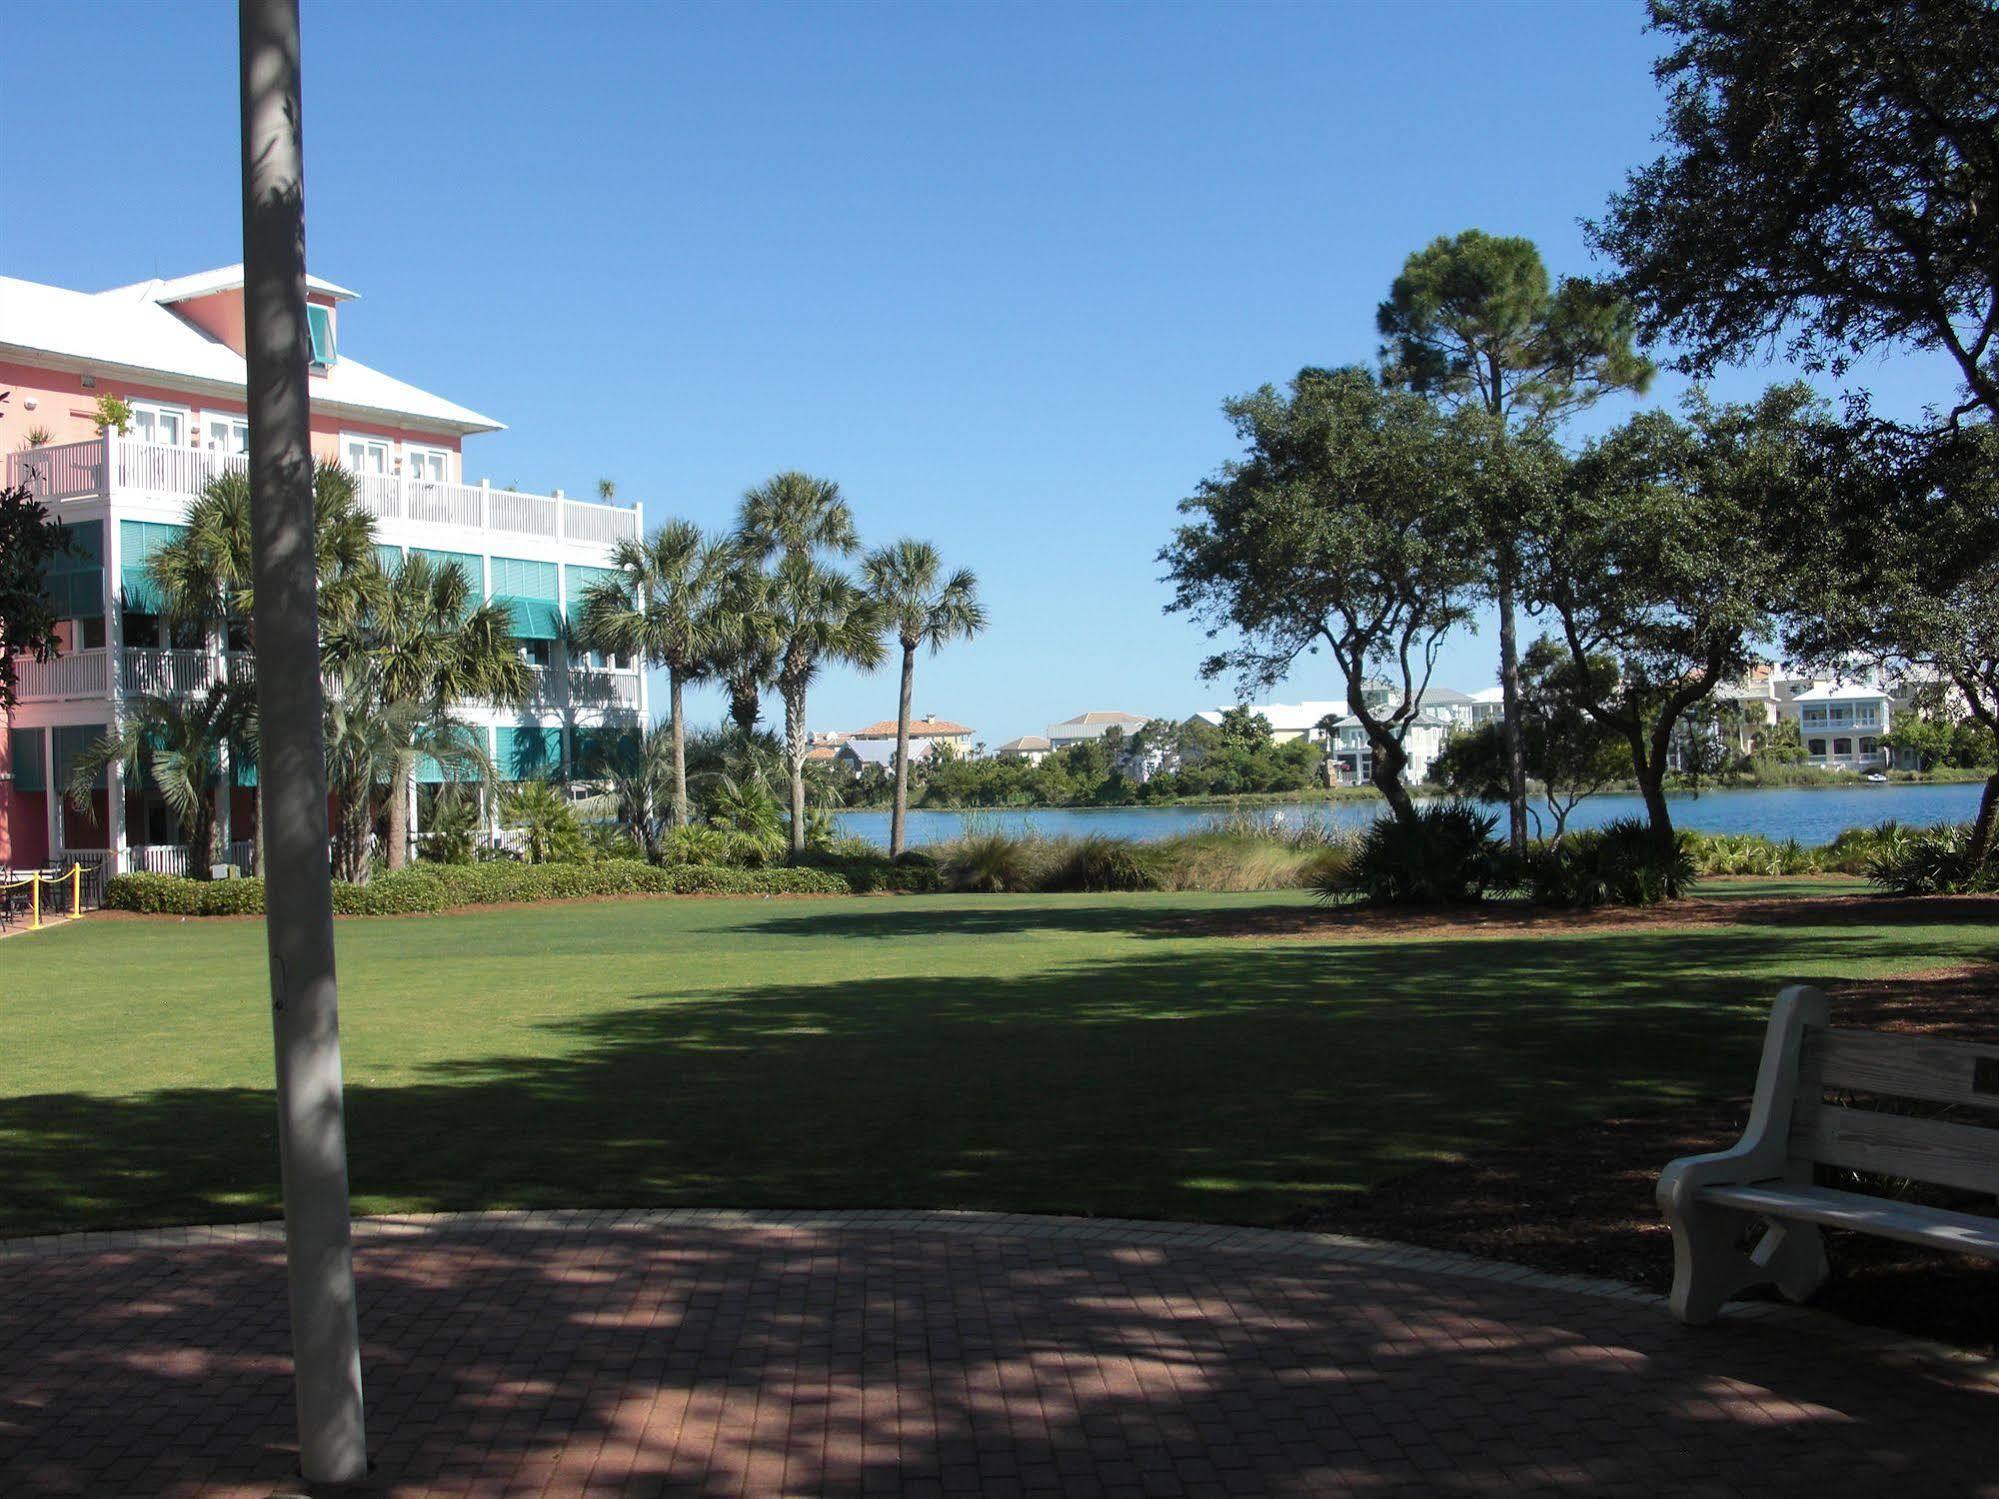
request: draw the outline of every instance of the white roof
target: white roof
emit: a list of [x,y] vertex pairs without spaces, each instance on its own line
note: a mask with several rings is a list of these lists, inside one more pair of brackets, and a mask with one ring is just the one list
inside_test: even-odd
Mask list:
[[[1346,700],[1307,700],[1296,704],[1274,703],[1248,706],[1248,711],[1265,718],[1274,732],[1306,733],[1316,729],[1320,722],[1329,717],[1339,718],[1347,714],[1348,708]],[[1199,712],[1196,716],[1207,723],[1220,726],[1226,709],[1212,709]]]
[[1043,736],[1029,734],[1017,737],[999,746],[996,753],[1035,751],[1048,750],[1052,748],[1052,742]]
[[1881,688],[1859,684],[1829,684],[1819,683],[1795,694],[1792,700],[1798,702],[1872,701],[1884,699],[1889,695]]
[[[245,285],[245,269],[242,263],[168,280],[152,280],[116,290],[135,292],[151,291],[154,300],[165,303],[189,300],[223,291],[239,289]],[[335,300],[356,300],[360,294],[308,273],[306,280],[308,290],[326,295]]]
[[1478,704],[1491,704],[1503,702],[1503,688],[1499,684],[1479,689],[1467,695],[1471,702]]
[[[244,359],[217,338],[173,312],[166,301],[185,299],[242,284],[240,266],[168,282],[155,280],[94,295],[0,276],[0,348],[33,363],[40,356],[53,356],[72,364],[124,370],[138,377],[166,377],[157,383],[209,385],[240,394],[246,379]],[[376,370],[343,353],[329,369],[312,373],[309,392],[314,405],[401,418],[461,433],[501,430],[502,423]],[[354,295],[326,282],[318,284],[330,296]]]

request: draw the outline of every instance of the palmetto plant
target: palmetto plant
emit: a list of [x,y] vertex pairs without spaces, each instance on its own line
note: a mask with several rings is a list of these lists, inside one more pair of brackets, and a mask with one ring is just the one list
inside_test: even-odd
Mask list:
[[663,816],[673,794],[676,763],[671,725],[656,724],[642,735],[635,758],[617,758],[608,776],[609,813],[650,864],[659,862]]
[[588,853],[588,845],[572,809],[546,781],[528,780],[509,788],[501,800],[501,821],[519,837],[525,861],[536,864],[580,860]]
[[688,816],[685,765],[684,687],[709,669],[713,622],[711,613],[717,592],[738,555],[729,543],[706,538],[694,523],[677,519],[666,522],[644,541],[626,537],[614,547],[611,564],[616,574],[586,589],[578,637],[588,648],[632,656],[667,672],[669,681],[669,723],[672,751],[671,809],[674,826],[686,826]]
[[[218,626],[231,619],[249,625],[254,604],[250,482],[247,474],[231,471],[210,478],[188,509],[183,530],[153,553],[147,565],[170,618],[189,625]],[[316,560],[322,628],[353,615],[374,595],[384,581],[376,563],[373,517],[359,503],[354,475],[337,465],[323,462],[315,467],[313,486]]]
[[369,846],[380,787],[393,788],[391,800],[399,797],[423,757],[435,760],[447,778],[494,785],[496,771],[477,731],[434,703],[416,699],[388,700],[380,696],[365,670],[348,667],[332,679],[326,701],[327,782],[339,809],[333,832],[335,876],[357,883],[366,881],[369,871]]
[[[533,671],[520,654],[506,606],[479,602],[470,580],[456,563],[437,565],[412,552],[393,576],[379,576],[352,615],[327,623],[322,641],[322,656],[329,673],[373,703],[410,705],[412,711],[393,720],[413,733],[449,720],[452,703],[475,698],[506,706],[525,703],[533,691]],[[389,801],[386,861],[391,870],[405,866],[409,849],[409,802],[417,761],[412,756]]]
[[757,567],[755,555],[740,546],[717,591],[710,610],[709,671],[724,684],[729,700],[729,715],[737,731],[745,737],[754,734],[759,717],[762,692],[774,683],[778,656],[783,644],[768,602],[769,577]]
[[790,787],[789,848],[794,859],[803,854],[807,841],[805,758],[807,747],[806,707],[808,687],[824,664],[841,663],[872,671],[883,658],[879,619],[873,599],[847,576],[801,555],[787,555],[777,563],[770,580],[770,602],[784,645],[778,662],[777,683],[785,709],[785,748]]
[[71,806],[88,811],[99,776],[113,764],[122,766],[131,785],[149,779],[178,821],[188,852],[189,873],[204,879],[214,861],[224,747],[241,741],[251,704],[244,686],[213,683],[204,693],[192,696],[139,695],[127,699],[118,724],[78,755],[66,790]]
[[863,578],[884,629],[898,641],[902,653],[890,843],[891,858],[904,852],[914,665],[918,650],[927,644],[934,654],[952,639],[969,639],[985,629],[987,614],[979,598],[976,576],[968,569],[960,569],[945,577],[938,551],[929,543],[906,538],[870,553],[863,566]]

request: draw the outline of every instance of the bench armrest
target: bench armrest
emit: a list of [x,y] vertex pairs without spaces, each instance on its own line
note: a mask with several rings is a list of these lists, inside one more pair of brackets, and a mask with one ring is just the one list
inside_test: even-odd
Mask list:
[[1785,988],[1776,999],[1768,1022],[1751,1114],[1740,1141],[1728,1150],[1679,1158],[1663,1169],[1656,1190],[1657,1202],[1670,1219],[1683,1216],[1702,1187],[1746,1183],[1784,1178],[1790,1158],[1790,1131],[1800,1084],[1800,1060],[1806,1032],[1829,1024],[1829,1006],[1825,994],[1813,987],[1798,985]]

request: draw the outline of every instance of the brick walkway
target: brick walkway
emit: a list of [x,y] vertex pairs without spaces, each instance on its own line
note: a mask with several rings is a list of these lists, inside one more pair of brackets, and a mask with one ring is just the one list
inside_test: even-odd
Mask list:
[[[363,1224],[358,1251],[375,1493],[414,1494],[1315,1494],[1320,1493],[1999,1494],[1999,1386],[1934,1357],[1896,1358],[1884,1339],[1832,1340],[1783,1317],[1737,1318],[1698,1333],[1676,1327],[1651,1297],[1425,1254],[1302,1235],[924,1214],[750,1215],[680,1213],[518,1216]],[[266,1495],[295,1492],[281,1250],[266,1234],[184,1229],[161,1236],[0,1245],[0,1495]]]

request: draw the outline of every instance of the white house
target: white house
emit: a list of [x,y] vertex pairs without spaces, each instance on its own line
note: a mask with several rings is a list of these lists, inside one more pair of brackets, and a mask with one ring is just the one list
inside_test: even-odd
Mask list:
[[1148,717],[1120,711],[1089,711],[1048,726],[1047,737],[1053,750],[1060,750],[1073,744],[1098,740],[1112,729],[1118,729],[1127,739],[1152,720]]
[[997,758],[1020,759],[1032,765],[1039,765],[1053,750],[1052,742],[1044,736],[1024,735],[1001,744],[993,753]]
[[[959,757],[970,756],[976,731],[971,727],[930,714],[911,719],[909,734],[913,752],[918,743],[940,744]],[[841,736],[846,741],[894,741],[898,734],[898,720],[886,719]]]
[[1888,769],[1892,759],[1888,748],[1881,742],[1892,725],[1892,696],[1887,689],[1873,683],[1785,683],[1785,712],[1796,720],[1809,763],[1823,769],[1868,772]]
[[1467,719],[1470,726],[1476,728],[1502,719],[1504,713],[1503,688],[1496,684],[1468,694]]
[[[1427,780],[1431,764],[1441,754],[1444,744],[1459,727],[1453,719],[1434,709],[1423,707],[1407,722],[1402,741],[1409,760],[1403,778],[1411,784]],[[1330,773],[1333,784],[1348,786],[1369,785],[1375,757],[1365,729],[1358,718],[1350,715],[1336,723],[1331,748]]]
[[[1328,718],[1337,719],[1347,716],[1348,706],[1344,699],[1336,700],[1308,700],[1298,703],[1276,703],[1245,705],[1250,713],[1261,716],[1270,724],[1273,742],[1281,744],[1302,739],[1322,744],[1327,742],[1327,736],[1320,724]],[[1227,709],[1217,708],[1199,712],[1196,717],[1207,724],[1220,727]]]

